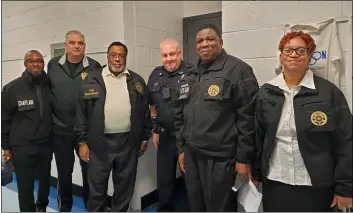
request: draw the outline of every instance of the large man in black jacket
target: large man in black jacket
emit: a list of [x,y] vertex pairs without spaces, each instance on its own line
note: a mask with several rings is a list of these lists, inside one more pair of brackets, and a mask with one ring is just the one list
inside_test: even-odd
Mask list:
[[175,117],[175,127],[180,167],[184,170],[191,211],[233,211],[233,203],[237,201],[232,196],[231,189],[237,173],[245,181],[251,178],[250,169],[255,150],[254,101],[255,95],[258,90],[258,84],[251,67],[246,63],[235,57],[228,55],[222,47],[223,42],[217,28],[211,24],[199,28],[196,39],[196,49],[200,58],[196,69],[190,71],[181,78],[180,83],[179,106],[176,110]]
[[78,141],[80,148],[80,158],[89,163],[88,170],[88,180],[90,192],[88,202],[87,211],[106,211],[107,197],[108,182],[111,171],[114,185],[114,192],[112,200],[112,211],[115,212],[127,211],[134,191],[139,153],[146,152],[147,142],[151,135],[152,123],[149,115],[148,96],[147,88],[143,78],[134,72],[126,68],[126,61],[128,50],[126,46],[119,42],[113,42],[108,48],[107,55],[108,65],[104,66],[102,70],[97,69],[89,73],[83,82],[82,89],[79,94],[76,114],[77,118],[75,128],[78,134]]
[[[21,77],[18,78],[5,85],[2,92],[2,102],[1,131],[2,148],[4,151],[4,160],[7,161],[13,158],[15,165],[15,170],[17,178],[18,194],[20,211],[29,212],[38,211],[45,212],[48,204],[48,198],[50,186],[50,177],[52,154],[51,134],[52,124],[52,112],[49,82],[47,74],[44,71],[44,63],[43,56],[37,50],[32,50],[26,53],[24,60],[24,64],[26,68]],[[35,206],[33,193],[34,189],[35,171],[39,177],[38,199]]]
[[[58,172],[58,205],[60,211],[71,211],[72,205],[72,176],[75,160],[74,149],[78,155],[78,149],[76,141],[76,136],[73,130],[76,108],[75,110],[77,93],[83,79],[91,69],[100,68],[101,66],[98,62],[84,55],[85,51],[85,39],[83,34],[78,31],[69,31],[66,35],[65,49],[66,53],[62,56],[53,58],[48,64],[48,75],[50,79],[53,96],[54,112],[53,140],[55,159]],[[87,164],[80,160],[80,164],[82,169],[83,191],[84,203],[86,207],[88,196],[88,187],[86,174],[87,172]]]

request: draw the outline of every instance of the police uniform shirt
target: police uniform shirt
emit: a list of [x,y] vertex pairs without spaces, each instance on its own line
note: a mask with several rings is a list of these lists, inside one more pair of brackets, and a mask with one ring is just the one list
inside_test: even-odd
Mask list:
[[102,69],[102,75],[106,88],[106,99],[104,107],[105,123],[105,133],[121,133],[130,131],[131,125],[130,117],[131,113],[131,107],[128,89],[127,90],[127,85],[126,78],[129,73],[125,67],[125,70],[117,76],[113,75],[109,70],[108,65]]
[[300,84],[290,89],[287,86],[282,73],[268,83],[278,87],[283,90],[285,96],[285,100],[283,105],[281,118],[280,119],[276,134],[276,145],[271,157],[270,162],[269,172],[267,177],[268,179],[292,185],[306,185],[310,186],[312,185],[310,177],[306,168],[301,154],[299,149],[296,130],[294,106],[293,105],[293,97],[300,91],[301,87],[306,87],[311,89],[315,89],[315,86],[313,78],[313,73],[309,68],[306,72]]
[[158,123],[164,127],[169,129],[173,128],[174,120],[174,110],[178,92],[176,88],[178,87],[178,83],[183,73],[182,67],[187,65],[183,62],[182,62],[177,70],[173,72],[168,72],[163,66],[156,68],[154,72],[152,72],[148,82],[148,88],[151,95],[150,96],[149,105],[156,105],[157,115],[157,119]]

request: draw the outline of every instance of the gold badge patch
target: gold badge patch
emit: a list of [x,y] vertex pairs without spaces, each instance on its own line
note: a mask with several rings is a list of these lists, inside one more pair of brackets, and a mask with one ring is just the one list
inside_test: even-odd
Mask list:
[[85,80],[86,76],[87,78],[88,73],[86,72],[82,72],[81,75],[82,80]]
[[311,121],[314,125],[318,126],[322,126],[326,124],[327,122],[327,116],[324,112],[320,111],[316,111],[312,113],[311,117]]
[[139,82],[137,82],[136,85],[136,90],[140,93],[144,92],[143,91],[143,87],[141,83]]
[[208,94],[211,96],[217,96],[220,90],[218,86],[216,85],[211,85],[208,89]]

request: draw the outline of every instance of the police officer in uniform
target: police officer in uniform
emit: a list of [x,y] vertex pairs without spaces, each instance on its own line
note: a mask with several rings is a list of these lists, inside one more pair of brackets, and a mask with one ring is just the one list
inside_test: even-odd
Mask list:
[[148,91],[145,83],[142,77],[134,72],[126,68],[126,62],[128,51],[127,47],[120,42],[113,42],[108,48],[107,54],[108,64],[101,69],[92,70],[86,77],[82,85],[78,98],[75,130],[78,134],[78,139],[80,158],[88,163],[88,173],[87,177],[90,191],[88,202],[87,211],[92,212],[103,211],[107,210],[107,198],[108,182],[111,171],[114,187],[114,193],[112,198],[111,211],[116,212],[127,211],[134,191],[137,170],[138,156],[146,151],[147,147],[147,142],[151,135],[152,127],[148,103]]
[[158,149],[157,154],[157,183],[159,199],[159,203],[158,211],[167,212],[171,212],[175,211],[174,195],[174,191],[176,176],[177,156],[177,152],[174,129],[174,114],[178,92],[177,87],[181,77],[184,74],[194,66],[183,61],[182,60],[182,52],[177,41],[173,39],[166,39],[160,43],[160,51],[163,65],[155,68],[150,75],[148,82],[148,89],[150,93],[150,98],[149,102],[151,111],[151,115],[153,122],[153,140],[154,146]]
[[191,70],[180,79],[180,87],[179,104],[175,114],[175,127],[179,157],[179,163],[185,172],[185,178],[191,211],[233,211],[236,200],[232,195],[231,189],[236,177],[236,171],[244,181],[251,179],[251,166],[255,149],[254,104],[255,95],[258,90],[258,84],[251,67],[239,59],[227,54],[222,47],[223,43],[219,30],[214,25],[205,25],[199,29],[196,39],[196,49],[200,58],[196,69]]
[[[49,202],[48,198],[50,186],[50,176],[52,156],[53,155],[51,139],[52,121],[52,116],[51,95],[48,76],[44,71],[44,62],[42,54],[34,49],[25,54],[24,63],[26,69],[22,74],[22,76],[5,85],[2,92],[2,131],[1,144],[4,151],[4,161],[14,160],[18,191],[19,207],[21,212],[45,212]],[[36,173],[38,174],[39,180],[38,194],[36,203],[34,203],[34,182]]]

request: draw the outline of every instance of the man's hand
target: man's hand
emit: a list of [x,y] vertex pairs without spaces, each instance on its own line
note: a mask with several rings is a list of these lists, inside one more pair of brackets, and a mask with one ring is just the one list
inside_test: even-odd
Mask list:
[[336,195],[335,194],[332,202],[331,207],[333,207],[337,205],[338,209],[343,210],[345,208],[352,208],[352,198],[350,197],[343,197]]
[[184,152],[182,153],[180,153],[178,159],[179,166],[182,172],[185,173],[185,165],[184,156]]
[[239,163],[237,162],[235,166],[235,170],[238,174],[240,178],[241,178],[243,182],[244,181],[252,180],[251,169],[251,165],[249,164],[245,164]]
[[4,161],[7,162],[12,159],[12,156],[10,150],[4,150],[3,157]]
[[80,144],[79,150],[79,154],[81,159],[84,161],[88,163],[89,161],[89,148],[87,144],[86,143],[81,145]]
[[146,152],[147,148],[147,144],[145,143],[141,143],[139,152],[142,153]]
[[158,149],[159,143],[159,134],[153,133],[153,143],[155,148]]

